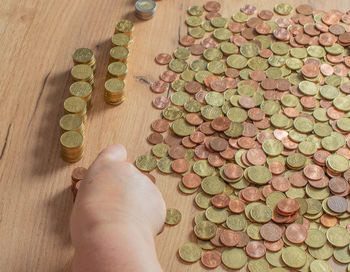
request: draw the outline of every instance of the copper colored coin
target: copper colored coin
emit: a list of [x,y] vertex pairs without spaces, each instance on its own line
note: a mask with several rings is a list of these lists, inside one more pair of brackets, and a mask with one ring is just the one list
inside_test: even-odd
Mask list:
[[273,242],[269,242],[265,240],[264,243],[264,245],[268,251],[274,252],[278,252],[279,251],[283,248],[284,244],[283,240],[281,239],[277,240],[279,241]]
[[77,181],[83,180],[86,174],[87,170],[85,167],[76,167],[72,172],[71,177],[74,182],[79,182]]
[[250,240],[250,239],[246,232],[242,231],[236,231],[240,236],[240,240],[236,246],[238,248],[242,248],[246,246]]
[[245,209],[245,205],[242,200],[237,199],[235,200],[230,200],[228,206],[229,204],[229,208],[232,213],[238,213],[236,214],[242,213]]
[[265,118],[265,114],[264,111],[259,108],[252,108],[248,110],[248,116],[251,120],[256,121],[260,121],[264,119]]
[[273,185],[267,184],[269,185],[265,185],[262,190],[262,193],[265,198],[272,192],[275,191],[272,186]]
[[212,80],[210,83],[210,85],[211,89],[215,91],[220,92],[220,93],[225,91],[227,89],[226,84],[227,83],[223,80],[217,79],[216,80]]
[[239,165],[235,164],[227,164],[229,165],[225,166],[224,171],[225,176],[229,179],[236,179],[240,178],[243,174],[243,170],[242,169]]
[[186,154],[186,149],[181,145],[173,145],[175,146],[171,146],[168,151],[168,155],[173,159],[177,159],[184,158]]
[[289,198],[285,198],[285,199],[280,200],[277,205],[278,210],[283,213],[283,214],[288,215],[292,214],[299,210],[300,206],[299,202],[297,200]]
[[256,145],[256,141],[255,143],[254,139],[247,137],[240,137],[237,142],[237,143],[241,148],[248,149],[254,148]]
[[323,22],[318,22],[315,24],[315,28],[322,32],[328,32],[328,26],[322,23]]
[[202,254],[201,259],[201,263],[207,268],[213,269],[214,268],[218,267],[221,263],[221,253],[215,250],[209,250],[211,251],[206,251],[203,253]]
[[188,123],[192,125],[197,126],[203,123],[203,119],[202,118],[199,114],[194,113],[190,113],[188,114],[187,114],[185,118]]
[[333,177],[329,182],[329,187],[333,193],[338,194],[344,193],[346,191],[348,184],[348,183],[344,178],[340,177]]
[[161,65],[165,65],[169,63],[170,63],[170,62],[172,58],[170,54],[165,53],[161,53],[157,55],[155,59],[157,63]]
[[258,13],[258,17],[265,21],[267,21],[271,20],[274,14],[272,11],[268,10],[262,10]]
[[273,54],[273,53],[270,49],[264,48],[265,49],[261,49],[259,53],[259,54],[262,58],[266,58],[266,59],[272,56]]
[[177,75],[175,72],[168,70],[167,70],[163,72],[160,76],[161,79],[166,82],[170,83],[174,81],[176,79]]
[[280,162],[278,161],[274,161],[270,163],[269,164],[269,168],[272,174],[274,175],[278,175],[282,174],[285,170],[285,169],[284,165]]
[[324,46],[331,46],[337,41],[337,37],[332,34],[327,32],[328,33],[324,33],[320,34],[319,39],[320,44]]
[[243,189],[239,192],[242,192],[243,199],[249,202],[254,202],[260,200],[261,196],[261,194],[260,190],[256,187],[247,187]]
[[329,76],[333,74],[334,72],[334,70],[332,66],[326,63],[322,64],[321,63],[320,69],[321,73],[325,76]]
[[207,20],[211,20],[213,18],[218,17],[222,17],[220,13],[219,12],[211,11],[213,12],[208,12],[205,16],[205,17]]
[[189,170],[190,166],[188,161],[184,159],[177,159],[172,162],[171,167],[173,171],[180,174],[183,173],[187,172]]
[[303,172],[306,177],[311,180],[320,180],[324,175],[325,174],[323,168],[319,166],[314,164],[311,164],[307,166],[303,169]]
[[250,164],[255,165],[261,165],[265,164],[266,160],[267,159],[265,154],[263,150],[261,149],[254,148],[247,151],[246,157]]
[[197,144],[191,141],[189,136],[185,136],[187,137],[183,137],[181,141],[181,142],[184,147],[192,149],[193,148],[197,146]]
[[267,90],[271,90],[277,88],[277,83],[275,79],[269,78],[264,79],[261,83],[262,88],[263,88]]
[[255,137],[259,132],[258,128],[253,124],[245,122],[244,124],[243,122],[243,131],[242,136],[247,137]]
[[221,243],[228,247],[232,247],[237,245],[241,238],[241,236],[236,232],[232,230],[225,230],[221,233],[220,238]]
[[234,156],[236,152],[237,151],[229,146],[227,149],[221,152],[220,151],[220,156],[225,159],[227,160],[231,160],[230,161],[234,159]]
[[201,42],[202,46],[207,49],[210,48],[215,48],[219,45],[218,44],[213,38],[209,37],[204,39]]
[[204,144],[202,144],[198,145],[195,149],[195,151],[194,151],[196,156],[200,159],[207,159],[209,155],[209,151],[206,148]]
[[296,11],[300,14],[305,15],[312,15],[313,9],[311,5],[306,4],[302,4],[296,7]]
[[290,216],[286,215],[287,216],[279,214],[279,212],[277,208],[275,208],[273,212],[272,219],[273,222],[280,224],[282,223],[286,223],[290,218]]
[[201,183],[201,177],[198,175],[194,173],[188,173],[182,177],[182,181],[183,185],[187,188],[192,189],[199,187]]
[[334,226],[338,223],[338,221],[337,217],[326,214],[324,214],[320,217],[320,221],[323,226],[328,228]]
[[256,7],[252,5],[248,4],[245,5],[239,9],[242,11],[242,12],[248,15],[253,15],[256,11]]
[[226,76],[231,78],[235,78],[239,76],[239,70],[232,68],[228,68],[225,72],[225,74]]
[[186,36],[182,36],[180,39],[179,43],[184,46],[187,47],[188,47],[194,44],[195,43],[195,39],[192,36],[188,35],[184,35]]
[[231,32],[236,33],[240,33],[243,29],[244,31],[244,25],[241,24],[236,22],[230,22],[232,23],[228,24],[228,28]]
[[150,134],[147,138],[148,142],[154,145],[158,144],[163,142],[163,138],[162,134],[161,134],[157,132],[154,132]]
[[319,180],[314,181],[312,180],[308,180],[308,182],[311,186],[315,188],[320,189],[328,187],[329,182],[329,178],[326,176],[325,176]]
[[250,241],[247,245],[245,249],[248,256],[252,258],[257,259],[263,257],[266,253],[266,249],[263,243],[258,241]]
[[226,194],[217,194],[211,198],[211,202],[214,207],[219,208],[226,208],[228,205],[230,201],[230,197]]
[[205,134],[199,131],[196,131],[194,132],[189,136],[191,141],[197,144],[200,144],[204,142],[206,136],[205,135]]
[[167,136],[165,137],[164,142],[170,146],[177,145],[181,144],[182,138],[174,134],[169,132]]
[[226,162],[226,160],[221,157],[219,153],[210,153],[207,159],[209,164],[214,167],[219,167],[223,166]]
[[325,150],[319,150],[315,152],[313,156],[313,159],[315,163],[321,166],[324,166],[327,158],[330,154],[331,153]]
[[327,109],[327,113],[328,117],[334,120],[340,119],[340,118],[344,117],[344,112],[339,110],[332,106]]
[[219,137],[214,137],[209,143],[211,148],[215,151],[220,152],[226,150],[227,146],[228,148],[228,144],[227,140],[224,139]]
[[301,34],[303,33],[296,35],[295,38],[294,38],[297,43],[303,45],[307,45],[309,44],[311,39],[309,35],[305,34]]
[[303,75],[309,78],[313,78],[317,76],[319,73],[319,67],[315,66],[312,64],[307,64],[303,66],[301,70]]
[[162,110],[170,105],[170,101],[169,98],[168,98],[164,96],[158,96],[152,100],[152,105],[157,109],[158,109]]
[[290,36],[289,31],[283,28],[276,28],[273,32],[273,34],[276,39],[284,41],[289,40]]
[[238,102],[242,108],[247,109],[254,108],[256,105],[256,103],[254,99],[250,97],[246,96],[241,96],[238,100]]
[[230,128],[231,124],[231,120],[230,120],[226,117],[217,117],[211,122],[211,126],[214,130],[219,131],[224,131]]
[[192,55],[199,56],[197,55],[202,55],[202,52],[203,54],[205,48],[200,44],[195,44],[191,45],[189,49],[190,49]]
[[219,2],[213,1],[209,1],[205,4],[204,5],[204,9],[210,12],[213,11],[219,11],[221,7],[221,4]]
[[293,108],[284,108],[284,112],[283,110],[284,115],[285,115],[290,118],[295,118],[299,116],[299,111],[297,109]]
[[259,23],[259,24],[255,26],[255,30],[258,34],[265,35],[271,33],[272,28],[271,27],[271,26],[265,23]]
[[291,174],[289,178],[289,182],[295,187],[299,187],[300,188],[305,186],[308,182],[308,181],[302,172],[295,172]]
[[263,22],[260,18],[256,17],[252,17],[248,19],[247,23],[246,23],[249,28],[254,28],[259,24]]
[[153,121],[151,125],[152,128],[155,132],[162,133],[168,130],[169,128],[169,122],[164,119],[158,119],[154,121]]
[[211,135],[215,133],[215,129],[214,131],[211,126],[211,122],[205,122],[201,124],[199,128],[201,132],[202,132],[206,135]]
[[230,77],[225,77],[222,81],[225,83],[226,87],[226,89],[233,89],[237,87],[237,83],[235,79]]
[[212,239],[211,237],[210,241],[213,245],[217,247],[220,247],[225,246],[221,243],[220,239],[220,236],[223,231],[223,229],[219,228],[217,228],[217,230],[216,234]]
[[235,36],[231,36],[230,41],[236,45],[240,47],[241,46],[246,43],[247,43],[247,41],[243,36],[233,35]]
[[285,232],[287,240],[295,244],[300,244],[304,242],[306,240],[307,236],[307,232],[306,228],[302,225],[301,224],[293,223],[286,228],[286,232]]
[[342,213],[346,211],[348,207],[348,203],[346,199],[344,197],[338,196],[332,196],[328,198],[327,203],[328,208],[332,211],[336,213]]
[[[320,34],[320,31],[316,28],[314,24],[306,24],[304,27],[304,29],[305,33],[311,36],[315,36]],[[313,37],[311,40],[310,45],[312,44],[312,40],[315,38],[317,38],[318,41],[318,38],[317,37]]]
[[290,187],[290,183],[289,180],[282,176],[277,176],[272,178],[271,183],[272,187],[277,191],[284,192],[288,191]]
[[280,27],[284,28],[288,28],[293,22],[291,19],[283,17],[278,17],[275,19],[275,23]]
[[190,94],[195,94],[199,92],[202,88],[202,86],[199,82],[195,81],[189,81],[191,82],[187,82],[184,87],[187,93],[188,92]]
[[261,226],[260,230],[260,234],[263,239],[270,242],[275,242],[281,239],[281,238],[283,234],[283,229],[278,225],[272,222],[269,222]]
[[339,36],[339,42],[346,44],[349,44],[350,42],[350,34],[347,32],[344,33],[340,35]]
[[[343,62],[344,58],[343,55],[339,54],[340,55],[335,55],[327,54],[326,56],[328,61],[334,64],[338,64],[342,62]],[[336,66],[333,67],[334,70],[334,74],[336,74]]]
[[260,81],[259,82],[265,79],[266,79],[266,75],[264,71],[256,70],[255,71],[251,71],[249,74],[250,78],[256,81]]
[[168,91],[169,85],[170,84],[161,80],[159,80],[154,82],[150,85],[151,90],[155,93],[162,93]]

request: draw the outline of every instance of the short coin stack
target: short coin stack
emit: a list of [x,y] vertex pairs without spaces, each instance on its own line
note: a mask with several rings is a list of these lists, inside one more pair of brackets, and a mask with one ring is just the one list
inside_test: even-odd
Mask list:
[[[294,10],[291,5],[284,3],[276,4],[274,11],[266,10],[257,11],[255,7],[249,4],[244,6],[230,18],[222,17],[220,13],[221,3],[209,0],[204,6],[193,6],[188,9],[189,16],[185,20],[189,32],[179,39],[180,46],[172,54],[160,53],[155,59],[157,63],[168,67],[151,86],[151,91],[158,94],[152,102],[155,108],[161,110],[162,118],[151,123],[152,133],[146,138],[152,146],[151,154],[140,155],[134,164],[142,171],[149,172],[156,168],[163,174],[178,173],[181,178],[178,185],[180,191],[185,194],[195,194],[195,204],[201,210],[194,217],[194,234],[198,241],[186,243],[179,248],[179,258],[190,263],[200,260],[206,268],[215,268],[221,264],[230,269],[247,268],[250,272],[263,271],[344,271],[350,268],[350,200],[350,171],[349,167],[350,151],[350,78],[350,12],[314,10],[310,5],[298,5],[295,14],[287,17]],[[167,223],[178,222],[181,216],[172,209],[168,212]],[[170,86],[170,95],[160,95],[168,92]]]
[[150,0],[138,0],[135,4],[135,13],[137,18],[144,20],[148,20],[154,17],[156,9],[156,4],[154,1]]
[[73,201],[74,201],[79,188],[81,182],[85,177],[87,170],[86,168],[82,167],[78,167],[74,169],[73,170],[71,176],[72,183],[71,188],[71,189],[73,196]]
[[94,80],[93,72],[96,67],[96,63],[94,55],[90,49],[84,48],[77,48],[72,55],[74,65],[71,70],[71,74],[73,82],[69,89],[70,96],[64,102],[64,107],[65,115],[61,117],[60,122],[59,122],[62,134],[60,138],[61,148],[61,154],[63,159],[68,162],[77,162],[82,158],[83,154],[85,129],[85,125],[87,117],[87,110],[91,105],[91,96],[93,88]]
[[128,47],[132,37],[133,23],[128,20],[122,20],[117,22],[115,28],[115,33],[112,38],[112,47],[110,51],[110,63],[108,66],[105,87],[104,97],[106,102],[113,105],[117,105],[121,103],[125,100],[125,84],[124,80],[128,70],[127,67],[127,58],[129,55],[129,51]]

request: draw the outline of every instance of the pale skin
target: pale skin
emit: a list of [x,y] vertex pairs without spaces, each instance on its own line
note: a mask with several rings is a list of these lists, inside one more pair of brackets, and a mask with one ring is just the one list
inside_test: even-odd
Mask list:
[[165,220],[166,210],[164,201],[158,188],[144,175],[130,163],[126,162],[127,156],[125,148],[121,145],[113,145],[103,150],[89,168],[85,179],[81,182],[74,206],[71,218],[71,232],[72,242],[75,249],[75,254],[73,262],[73,272],[80,272],[139,272],[162,272],[155,250],[154,238],[161,229]]

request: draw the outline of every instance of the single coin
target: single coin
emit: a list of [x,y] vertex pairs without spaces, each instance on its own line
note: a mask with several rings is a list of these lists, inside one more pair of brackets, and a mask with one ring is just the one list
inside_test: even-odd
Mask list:
[[187,160],[185,159],[177,159],[172,162],[171,167],[172,168],[174,172],[179,173],[184,173],[188,171],[190,166]]
[[237,245],[241,238],[241,236],[236,232],[232,230],[224,230],[220,235],[220,240],[222,243],[224,245],[228,247],[232,247]]
[[245,253],[242,249],[237,248],[233,248],[231,249],[227,249],[223,251],[222,256],[222,261],[224,265],[228,268],[233,269],[239,269],[243,267],[246,263],[247,261],[247,257]]
[[338,223],[338,221],[337,217],[326,214],[323,214],[320,218],[321,224],[326,227],[328,228],[334,226]]
[[308,234],[306,229],[303,225],[295,223],[293,223],[286,228],[286,237],[288,240],[289,241],[295,244],[299,244],[303,243],[306,239]]
[[231,212],[236,213],[241,213],[245,210],[245,206],[244,202],[238,199],[237,200],[233,199],[235,200],[230,200],[229,204],[229,208]]
[[163,119],[158,119],[154,121],[153,121],[151,125],[152,128],[155,132],[162,133],[168,130],[169,128],[169,122],[167,120]]
[[168,98],[164,96],[158,96],[152,100],[152,105],[157,109],[163,110],[164,109],[170,105],[170,101],[169,98]]
[[288,266],[292,268],[300,268],[305,265],[307,259],[306,254],[303,250],[295,246],[291,246],[282,249],[282,259],[284,263]]
[[260,228],[260,234],[264,240],[268,241],[269,242],[276,242],[281,239],[283,232],[282,228],[278,225],[274,223],[270,222],[265,224]]
[[200,186],[201,182],[201,177],[194,173],[188,173],[182,177],[182,182],[184,186],[190,189],[198,188]]
[[211,202],[214,207],[219,208],[224,208],[228,206],[230,201],[230,197],[226,194],[217,194],[211,198]]
[[346,211],[348,207],[348,203],[346,199],[344,197],[338,196],[332,196],[328,198],[327,203],[328,208],[332,211],[338,213],[342,213]]
[[214,268],[218,267],[221,263],[221,253],[217,251],[213,250],[211,250],[203,253],[201,259],[202,264],[207,268]]
[[324,176],[324,172],[322,168],[319,166],[314,164],[310,164],[304,168],[303,172],[306,177],[311,180],[319,180]]
[[282,213],[287,215],[292,214],[299,210],[300,206],[299,202],[297,200],[289,198],[285,198],[285,199],[280,200],[277,205],[279,211],[283,212]]
[[250,241],[247,245],[245,249],[248,256],[252,258],[257,259],[263,257],[266,253],[266,249],[263,243],[258,241]]
[[179,255],[181,259],[187,262],[192,263],[197,261],[201,258],[202,252],[202,250],[197,244],[189,242],[184,244],[179,248]]
[[147,138],[148,142],[154,145],[159,144],[163,142],[163,137],[160,133],[156,132],[154,132],[150,134]]
[[176,224],[180,223],[182,216],[179,210],[178,210],[174,208],[169,208],[168,210],[167,208],[165,223],[169,225],[178,225]]

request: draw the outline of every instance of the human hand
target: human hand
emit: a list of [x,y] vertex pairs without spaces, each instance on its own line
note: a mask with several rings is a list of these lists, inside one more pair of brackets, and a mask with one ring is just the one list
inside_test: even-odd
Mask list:
[[153,238],[161,229],[165,220],[166,209],[164,201],[157,187],[143,174],[132,165],[126,161],[126,149],[121,145],[113,145],[102,151],[88,170],[85,178],[81,182],[74,206],[71,219],[71,231],[72,241],[75,248],[75,256],[73,266],[75,272],[103,271],[150,271],[155,272],[161,270],[155,251]]

